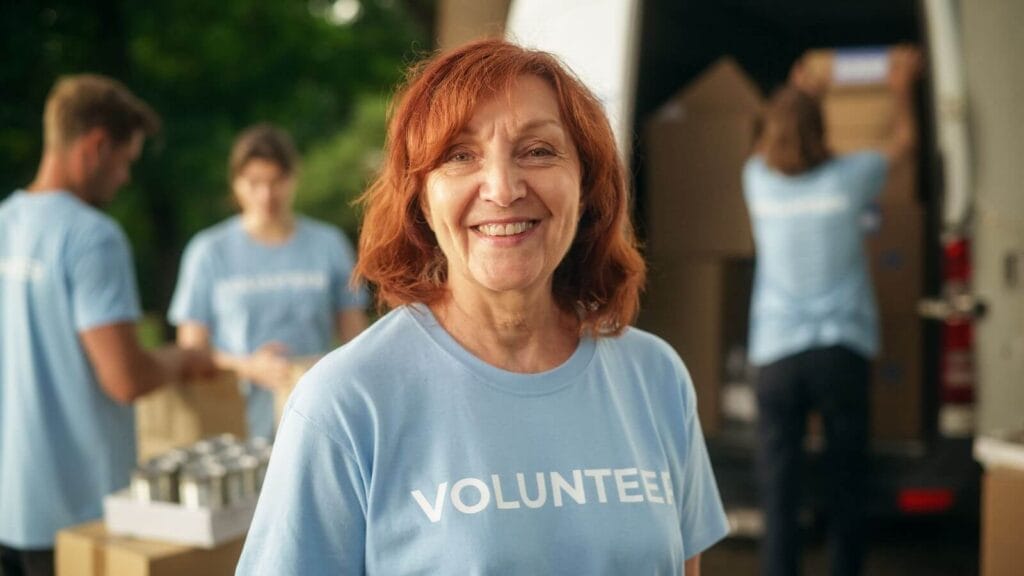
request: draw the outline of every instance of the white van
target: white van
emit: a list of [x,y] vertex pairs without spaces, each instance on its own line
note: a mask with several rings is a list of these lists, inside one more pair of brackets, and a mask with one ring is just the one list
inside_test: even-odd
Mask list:
[[[873,440],[872,511],[879,515],[977,514],[980,468],[971,455],[975,435],[1024,427],[1024,243],[1024,196],[1018,188],[1024,180],[1024,103],[1024,71],[1010,56],[1024,48],[1024,37],[1014,26],[1024,21],[1024,3],[1007,0],[960,2],[953,0],[867,0],[855,3],[639,0],[512,0],[504,32],[510,39],[559,54],[603,99],[635,177],[638,228],[644,232],[652,207],[650,151],[646,131],[653,117],[680,90],[723,55],[731,55],[764,91],[783,81],[792,62],[809,48],[851,48],[913,42],[925,48],[929,64],[920,99],[921,144],[917,167],[917,199],[925,209],[920,260],[921,296],[903,312],[919,317],[921,340],[915,348],[917,367],[913,434],[896,440]],[[725,418],[707,439],[722,492],[740,531],[748,525],[741,511],[756,509],[752,425]],[[679,350],[687,364],[724,364],[729,360],[727,346]],[[808,505],[816,509],[814,488],[808,489]],[[747,302],[726,302],[734,310]],[[721,397],[711,403],[719,410]]]

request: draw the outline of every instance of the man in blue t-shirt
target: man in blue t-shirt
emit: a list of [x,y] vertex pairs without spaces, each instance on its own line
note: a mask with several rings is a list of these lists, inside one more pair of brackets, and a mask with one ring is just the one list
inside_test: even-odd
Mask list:
[[0,572],[6,575],[53,574],[53,546],[57,530],[101,516],[103,496],[127,484],[135,459],[133,399],[167,382],[209,372],[213,366],[208,354],[171,347],[148,351],[140,348],[135,331],[139,305],[129,244],[121,228],[97,208],[112,200],[120,187],[129,180],[131,164],[138,158],[145,137],[157,131],[160,122],[154,112],[120,83],[94,74],[60,78],[48,97],[44,117],[44,153],[34,182],[0,203],[0,377]]
[[869,360],[878,352],[878,315],[863,248],[862,215],[882,189],[890,165],[908,157],[916,143],[916,128],[911,107],[912,88],[920,60],[914,49],[902,48],[892,51],[890,83],[897,101],[894,128],[888,143],[879,150],[832,156],[826,148],[820,104],[798,68],[794,79],[799,86],[782,87],[769,101],[756,153],[746,164],[743,174],[744,192],[752,221],[757,257],[750,321],[749,354],[751,362],[760,367],[757,385],[759,443],[757,466],[766,522],[761,573],[767,576],[793,576],[800,572],[798,517],[803,436],[808,409],[818,409],[824,420],[827,499],[830,509],[830,553],[831,575],[855,575],[861,572],[864,544],[863,511],[868,427]]

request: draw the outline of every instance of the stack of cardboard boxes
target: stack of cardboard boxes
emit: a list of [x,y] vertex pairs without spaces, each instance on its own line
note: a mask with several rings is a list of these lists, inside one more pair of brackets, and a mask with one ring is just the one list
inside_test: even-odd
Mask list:
[[[56,545],[57,576],[151,576],[188,574],[192,576],[233,574],[245,537],[235,538],[211,548],[206,548],[114,535],[108,532],[102,520],[65,529],[58,533]],[[245,400],[239,391],[237,378],[231,373],[222,373],[219,377],[203,382],[163,387],[141,398],[136,404],[137,447],[140,462],[174,448],[186,446],[206,437],[227,433],[243,438],[247,436]],[[275,391],[275,412],[278,420],[294,385],[316,359],[302,358],[295,361],[292,368],[292,383]]]
[[[689,368],[697,390],[701,422],[707,436],[715,436],[722,424],[721,395],[727,379],[727,357],[745,349],[754,257],[754,247],[741,184],[742,167],[752,151],[756,122],[765,98],[736,63],[727,58],[719,61],[657,111],[646,127],[646,246],[651,275],[640,326],[662,336],[677,349]],[[872,428],[875,439],[894,440],[917,438],[921,427],[922,334],[915,310],[922,288],[924,210],[917,199],[914,158],[892,167],[867,244],[880,312],[883,351],[875,364],[872,391]],[[824,51],[807,54],[815,69],[833,81],[823,103],[828,143],[837,154],[881,146],[891,131],[895,103],[884,81],[885,54],[856,53],[863,59],[853,64],[863,73],[865,58],[884,73],[850,75],[850,61],[841,53]]]

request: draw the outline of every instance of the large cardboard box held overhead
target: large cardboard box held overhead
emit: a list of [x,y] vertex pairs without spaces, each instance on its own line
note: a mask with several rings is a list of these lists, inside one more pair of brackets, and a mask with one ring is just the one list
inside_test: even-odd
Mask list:
[[755,124],[763,99],[757,87],[733,59],[725,58],[718,61],[658,110],[646,126],[646,165],[647,247],[653,255],[714,255],[747,257],[753,255],[753,242],[741,184],[742,169],[752,149]]
[[[845,50],[813,50],[804,55],[802,60],[811,72],[829,85],[822,102],[822,108],[827,144],[833,152],[841,154],[883,147],[891,135],[896,114],[896,101],[887,83],[888,66],[886,48]],[[902,206],[916,205],[918,201],[916,178],[916,158],[910,157],[891,167],[888,181],[879,200],[883,204]]]
[[55,550],[56,576],[227,576],[233,574],[241,554],[244,537],[237,538],[212,549],[203,549],[155,541],[109,535],[101,520],[61,530],[57,535]]

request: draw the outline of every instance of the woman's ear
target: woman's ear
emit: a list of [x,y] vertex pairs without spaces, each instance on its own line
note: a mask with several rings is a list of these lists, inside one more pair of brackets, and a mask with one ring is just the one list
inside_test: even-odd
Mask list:
[[426,194],[421,192],[419,195],[418,204],[421,211],[426,224],[433,231],[432,220],[431,215],[429,207],[429,203],[426,198]]

